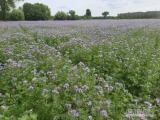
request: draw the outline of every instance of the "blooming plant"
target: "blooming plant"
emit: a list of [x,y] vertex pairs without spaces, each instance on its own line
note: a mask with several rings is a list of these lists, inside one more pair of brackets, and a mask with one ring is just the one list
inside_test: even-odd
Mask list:
[[[149,119],[160,119],[160,78],[159,74],[160,68],[160,27],[159,29],[160,22],[157,20],[138,20],[124,21],[119,20],[111,21],[98,21],[78,21],[74,22],[68,21],[60,22],[56,21],[52,22],[43,22],[39,21],[35,22],[1,22],[0,25],[0,120],[86,120],[94,120]],[[140,110],[143,108],[149,111],[142,115],[139,111],[135,114],[134,110]]]

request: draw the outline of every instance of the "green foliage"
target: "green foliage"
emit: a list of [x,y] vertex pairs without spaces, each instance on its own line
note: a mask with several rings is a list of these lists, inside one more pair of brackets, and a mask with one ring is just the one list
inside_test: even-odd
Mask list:
[[10,11],[12,9],[10,8],[15,8],[15,2],[19,1],[23,1],[21,0],[0,0],[0,9],[2,13],[2,20],[6,20],[6,13]]
[[90,9],[88,9],[87,8],[86,13],[85,15],[87,19],[91,19],[92,16],[91,13]]
[[106,19],[106,16],[110,13],[107,11],[105,11],[101,14],[105,17],[103,18]]
[[10,14],[10,20],[15,21],[20,21],[24,20],[24,14],[22,10],[13,10]]
[[66,13],[62,11],[59,11],[55,14],[54,19],[55,20],[66,20],[67,18],[67,17]]
[[24,3],[23,7],[24,17],[25,15],[25,20],[49,20],[51,15],[50,9],[48,8],[49,7],[43,4],[37,3],[33,4],[29,3]]
[[75,13],[77,13],[73,10],[70,10],[69,13],[70,15],[72,20],[75,20]]
[[[106,16],[105,20],[106,19],[116,19],[116,17],[112,16]],[[104,19],[104,17],[100,16],[96,16],[98,17],[92,17],[92,19]]]
[[156,18],[160,18],[160,11],[148,11],[146,12],[137,12],[123,13],[118,14],[117,18],[118,17],[120,19],[147,19]]
[[[41,29],[38,27],[30,28],[19,25],[17,29],[15,30],[6,27],[1,31],[3,35],[9,31],[13,36],[18,29],[23,37],[19,38],[11,36],[8,40],[0,41],[0,110],[0,120],[77,120],[88,120],[91,116],[95,120],[126,120],[123,116],[127,114],[127,110],[134,109],[146,108],[145,101],[149,101],[151,104],[150,112],[154,114],[153,119],[159,119],[160,115],[159,113],[160,103],[154,101],[155,98],[159,98],[160,94],[160,73],[160,37],[159,30],[147,29],[148,28],[135,29],[121,35],[115,36],[105,42],[96,42],[95,44],[91,44],[84,37],[84,33],[78,37],[79,39],[71,41],[70,36],[75,38],[75,34],[69,36],[62,34],[64,31],[58,36],[41,35],[37,34],[39,30],[48,31],[51,29],[56,29],[56,27],[51,28],[43,27]],[[61,29],[80,29],[81,27],[70,26],[66,28],[66,26]],[[101,112],[105,113],[107,111],[106,115],[101,113]]]

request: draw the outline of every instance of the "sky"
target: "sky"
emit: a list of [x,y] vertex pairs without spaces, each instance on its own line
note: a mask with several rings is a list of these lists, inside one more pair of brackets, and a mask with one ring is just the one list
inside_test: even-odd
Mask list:
[[63,11],[67,13],[70,10],[75,10],[77,15],[83,15],[86,13],[86,9],[90,9],[92,14],[92,16],[102,16],[102,12],[107,11],[109,12],[109,16],[115,16],[119,13],[133,12],[137,12],[154,11],[159,11],[160,9],[160,0],[24,0],[24,2],[19,2],[18,1],[17,6],[22,6],[25,2],[34,3],[42,3],[48,6],[51,10],[51,14],[54,15],[58,11]]

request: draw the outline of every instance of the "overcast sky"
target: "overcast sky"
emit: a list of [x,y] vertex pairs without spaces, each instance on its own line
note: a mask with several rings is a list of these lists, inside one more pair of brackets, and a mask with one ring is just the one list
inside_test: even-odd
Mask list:
[[160,10],[160,0],[24,0],[24,1],[17,4],[18,6],[22,6],[24,2],[34,3],[42,3],[46,5],[48,5],[51,10],[51,14],[53,15],[58,11],[62,11],[67,12],[70,10],[75,10],[77,15],[84,15],[86,11],[87,7],[88,8],[91,10],[92,14],[92,16],[101,16],[102,12],[105,11],[109,11],[109,12],[111,16],[115,16],[119,13],[142,11],[142,12],[145,11]]

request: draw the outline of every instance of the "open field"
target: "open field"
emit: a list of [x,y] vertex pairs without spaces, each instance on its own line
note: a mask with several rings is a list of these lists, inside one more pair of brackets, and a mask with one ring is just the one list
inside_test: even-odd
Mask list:
[[0,22],[0,120],[134,120],[160,120],[160,20],[93,20],[91,21],[62,21],[12,22]]

